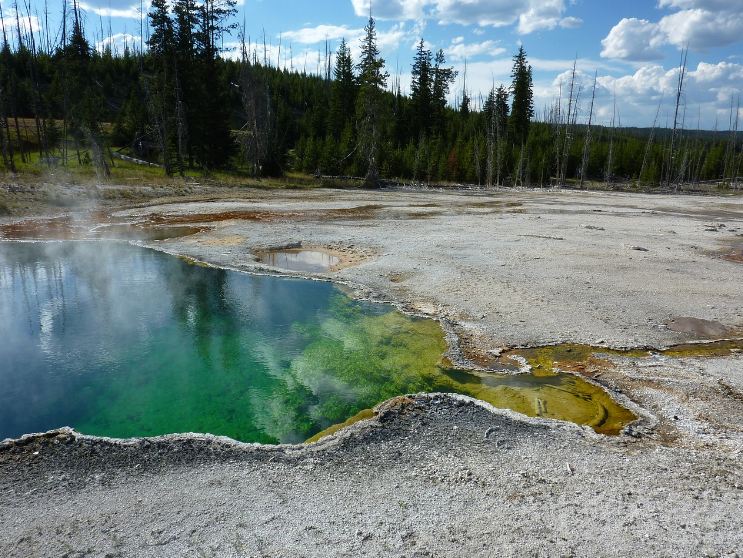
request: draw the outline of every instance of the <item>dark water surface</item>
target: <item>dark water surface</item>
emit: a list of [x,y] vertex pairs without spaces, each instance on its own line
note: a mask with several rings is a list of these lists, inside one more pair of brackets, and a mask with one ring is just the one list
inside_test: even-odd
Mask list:
[[123,243],[98,241],[38,243],[0,242],[0,439],[67,425],[87,434],[117,437],[147,436],[183,432],[214,433],[239,440],[272,443],[301,441],[392,396],[423,391],[460,392],[529,414],[572,420],[610,433],[634,418],[598,388],[570,375],[508,377],[447,370],[439,367],[446,345],[441,329],[435,321],[410,318],[385,305],[353,301],[330,283],[247,274],[192,265],[174,257]]

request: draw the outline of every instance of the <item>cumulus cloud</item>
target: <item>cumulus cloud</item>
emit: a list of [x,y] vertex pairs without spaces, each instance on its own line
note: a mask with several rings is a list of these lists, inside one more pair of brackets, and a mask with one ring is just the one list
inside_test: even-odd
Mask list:
[[[656,103],[662,100],[665,104],[665,112],[671,109],[678,77],[678,68],[666,69],[657,63],[640,67],[632,74],[620,76],[599,76],[598,81],[600,88],[598,96],[607,100],[615,93],[622,106],[632,114],[636,124],[647,125],[651,122]],[[702,62],[687,72],[683,101],[690,110],[699,108],[708,128],[714,121],[714,117],[722,114],[729,109],[730,98],[738,95],[743,88],[743,65],[723,61],[715,64]]]
[[743,39],[743,13],[739,0],[659,0],[658,7],[679,10],[665,16],[656,22],[626,17],[613,27],[602,43],[604,48],[601,54],[603,57],[637,61],[644,61],[662,58],[659,48],[665,45],[672,45],[682,48],[687,46],[693,50],[701,50],[733,44]]
[[343,38],[347,39],[361,36],[364,29],[356,28],[350,28],[344,25],[340,26],[334,25],[319,25],[314,27],[308,27],[297,30],[282,33],[282,37],[288,40],[303,44],[314,44],[322,42],[326,40],[337,40]]
[[[379,19],[409,20],[436,19],[441,25],[453,24],[501,27],[517,24],[518,33],[527,34],[544,29],[553,29],[559,26],[569,28],[577,27],[582,23],[580,19],[573,17],[563,17],[566,10],[566,0],[373,0],[373,15]],[[369,14],[370,0],[352,0],[355,13],[361,17]]]
[[[491,0],[436,0],[436,16],[441,23],[446,24],[453,23],[467,25],[474,24],[482,26],[492,26],[497,27],[510,25],[517,21],[520,15],[524,14],[531,9],[531,2],[520,0],[495,1]],[[533,18],[534,12],[528,17]]]
[[429,0],[374,0],[372,5],[372,0],[351,0],[355,12],[357,16],[368,16],[370,13],[370,7],[373,14],[376,19],[389,20],[415,20],[424,18],[424,11],[427,5],[432,2]]
[[527,10],[519,14],[518,32],[522,34],[528,34],[541,29],[553,29],[563,21],[562,15],[565,10],[565,5],[563,0],[548,0],[539,2],[531,1]]
[[658,48],[666,42],[666,38],[656,24],[644,19],[624,18],[611,29],[607,37],[602,40],[603,49],[601,53],[601,57],[618,59],[644,61],[663,58],[663,54]]
[[468,59],[482,55],[486,55],[494,57],[501,55],[506,52],[506,49],[497,46],[497,41],[489,40],[477,43],[465,43],[464,37],[457,37],[452,40],[450,45],[446,50],[447,56],[452,60],[459,60]]
[[[139,2],[134,3],[132,0],[113,0],[104,5],[83,1],[78,2],[79,7],[83,10],[102,17],[125,18],[136,19],[140,19],[140,6]],[[143,8],[146,16],[147,11],[150,5],[149,0],[146,0],[143,4]]]
[[687,45],[693,49],[703,49],[729,45],[739,41],[743,38],[743,14],[739,7],[733,11],[713,11],[702,9],[693,9],[685,10],[663,17],[658,24],[659,29],[665,34],[669,43],[682,47]]

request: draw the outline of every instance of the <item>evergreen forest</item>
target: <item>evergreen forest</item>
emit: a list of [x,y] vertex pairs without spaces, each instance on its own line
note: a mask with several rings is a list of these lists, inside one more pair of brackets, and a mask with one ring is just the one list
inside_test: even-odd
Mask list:
[[[610,125],[597,125],[594,110],[596,84],[579,85],[575,70],[552,105],[536,110],[531,69],[525,47],[514,53],[510,83],[496,84],[488,92],[463,92],[454,104],[450,100],[457,75],[442,49],[432,53],[421,38],[411,62],[411,84],[400,84],[400,79],[389,75],[379,50],[375,20],[369,17],[357,60],[345,39],[332,54],[326,47],[326,62],[318,73],[275,67],[261,53],[261,46],[246,41],[244,30],[234,22],[235,0],[152,0],[147,18],[148,40],[115,53],[111,47],[94,48],[76,0],[62,0],[63,22],[55,45],[47,31],[30,32],[20,21],[11,29],[2,28],[0,59],[0,143],[3,166],[9,173],[35,167],[89,167],[104,179],[122,159],[159,166],[167,176],[224,171],[252,177],[281,176],[291,173],[360,180],[373,187],[385,180],[422,184],[470,184],[489,186],[589,185],[598,183],[643,185],[648,188],[710,182],[723,187],[737,181],[743,162],[735,99],[725,131],[691,130],[685,119],[684,90],[685,60],[680,63],[674,120],[661,129],[658,119],[646,128],[622,128],[616,115]],[[228,52],[222,46],[228,36],[241,46]],[[24,18],[24,6],[17,4],[14,16]]]

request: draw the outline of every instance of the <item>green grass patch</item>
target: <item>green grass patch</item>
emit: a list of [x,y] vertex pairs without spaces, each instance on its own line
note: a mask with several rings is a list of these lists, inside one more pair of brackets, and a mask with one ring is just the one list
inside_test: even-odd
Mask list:
[[309,189],[323,187],[312,175],[291,172],[281,177],[259,178],[251,176],[246,170],[239,168],[206,172],[201,169],[187,169],[183,175],[168,176],[161,167],[141,165],[128,161],[115,158],[107,160],[110,173],[108,177],[103,178],[91,162],[91,156],[88,151],[80,150],[79,158],[77,151],[68,151],[65,164],[57,152],[52,159],[52,165],[40,155],[40,151],[26,152],[24,162],[17,153],[14,161],[19,177],[41,177],[48,176],[54,178],[55,182],[82,183],[90,182],[123,185],[131,184],[132,190],[102,191],[100,197],[113,198],[130,197],[137,197],[136,190],[137,186],[171,186],[175,185],[196,186],[218,186],[266,189]]

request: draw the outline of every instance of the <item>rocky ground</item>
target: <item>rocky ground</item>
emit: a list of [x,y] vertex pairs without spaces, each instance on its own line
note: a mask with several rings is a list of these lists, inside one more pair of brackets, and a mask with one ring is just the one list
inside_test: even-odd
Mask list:
[[[714,355],[605,356],[577,369],[641,411],[642,421],[627,434],[611,439],[568,424],[532,420],[459,398],[421,396],[384,405],[378,416],[309,447],[255,447],[207,437],[176,437],[123,443],[89,439],[65,432],[0,445],[0,554],[12,556],[346,556],[654,555],[663,556],[737,556],[743,552],[743,355],[735,349]],[[256,254],[271,248],[300,245],[339,254],[344,264],[316,277],[346,283],[357,295],[392,301],[402,308],[440,318],[457,336],[452,356],[486,366],[503,348],[565,342],[612,347],[664,347],[684,342],[740,337],[743,324],[743,286],[740,257],[743,240],[743,197],[652,196],[636,194],[524,191],[491,193],[304,191],[239,191],[229,188],[204,201],[204,196],[136,207],[106,206],[116,220],[163,226],[197,224],[206,230],[188,237],[147,243],[155,248],[242,270],[277,272],[256,261]]]

